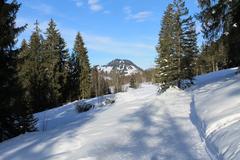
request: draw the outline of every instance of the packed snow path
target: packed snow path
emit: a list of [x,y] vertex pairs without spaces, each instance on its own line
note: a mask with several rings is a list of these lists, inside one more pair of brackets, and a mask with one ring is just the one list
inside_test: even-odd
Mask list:
[[[70,104],[47,112],[48,116],[48,126],[47,131],[43,132],[29,133],[4,142],[0,144],[0,160],[24,160],[28,159],[41,160],[135,160],[208,160],[209,157],[205,150],[205,146],[200,138],[197,130],[190,120],[190,111],[191,95],[183,91],[176,89],[170,89],[165,93],[159,96],[156,95],[157,86],[145,84],[139,89],[117,94],[117,99],[114,105],[94,110],[80,114],[75,113],[73,105]],[[38,116],[41,119],[43,113],[39,113]]]

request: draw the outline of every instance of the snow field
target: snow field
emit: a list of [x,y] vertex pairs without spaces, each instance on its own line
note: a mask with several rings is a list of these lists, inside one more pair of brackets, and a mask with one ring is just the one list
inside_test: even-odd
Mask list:
[[[174,88],[170,89],[162,95],[156,96],[157,86],[147,84],[143,84],[139,89],[131,89],[127,92],[116,94],[116,103],[111,106],[95,109],[85,113],[77,114],[74,109],[74,102],[66,105],[62,107],[46,111],[47,123],[46,131],[42,132],[28,133],[4,142],[0,144],[0,159],[7,160],[22,160],[34,158],[36,160],[123,160],[161,160],[166,159],[173,160],[177,159],[192,160],[208,160],[209,158],[205,150],[205,147],[201,140],[195,127],[191,122],[189,117],[191,96],[187,93]],[[35,115],[40,119],[38,127],[42,126],[41,122],[44,112]],[[93,99],[88,102],[96,103],[98,99]]]
[[[24,160],[28,159],[41,160],[150,160],[227,160],[240,160],[240,101],[239,97],[240,93],[240,75],[235,74],[236,68],[208,74],[196,77],[196,85],[186,91],[180,90],[176,88],[171,88],[161,95],[157,95],[157,86],[149,84],[144,84],[138,89],[130,89],[126,92],[115,94],[116,103],[109,106],[100,107],[80,114],[76,113],[74,106],[77,101],[70,103],[58,108],[39,113],[35,115],[39,120],[38,124],[39,132],[28,133],[6,141],[0,144],[0,160]],[[105,98],[93,98],[85,101],[98,105]],[[111,97],[115,95],[108,95]]]
[[240,75],[236,75],[235,73],[237,69],[233,68],[234,69],[230,69],[208,74],[203,76],[197,77],[197,84],[193,90],[193,95],[195,104],[193,106],[196,110],[196,115],[199,122],[198,127],[203,134],[202,135],[206,142],[208,148],[210,152],[214,155],[216,159],[225,160],[240,160],[240,97],[239,99],[240,92],[239,85],[240,87]]

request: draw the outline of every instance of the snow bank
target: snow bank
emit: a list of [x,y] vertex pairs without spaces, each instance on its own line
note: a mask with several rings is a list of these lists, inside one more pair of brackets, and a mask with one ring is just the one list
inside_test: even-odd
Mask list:
[[236,68],[233,69],[229,69],[200,76],[196,78],[196,85],[193,89],[192,98],[192,118],[196,123],[198,128],[206,142],[208,148],[210,152],[214,155],[216,159],[233,160],[240,160],[240,75],[236,75]]
[[[63,126],[72,122],[77,121],[84,115],[89,114],[87,113],[78,114],[80,113],[76,112],[75,105],[81,101],[76,100],[76,101],[66,104],[60,107],[55,108],[42,112],[36,113],[35,116],[38,120],[37,127],[39,131],[44,131],[63,127]],[[80,100],[94,105],[95,106],[94,110],[97,110],[102,109],[98,107],[105,105],[104,104],[105,99],[110,98],[110,99],[115,97],[114,96],[113,94],[109,95],[94,98],[85,100]]]

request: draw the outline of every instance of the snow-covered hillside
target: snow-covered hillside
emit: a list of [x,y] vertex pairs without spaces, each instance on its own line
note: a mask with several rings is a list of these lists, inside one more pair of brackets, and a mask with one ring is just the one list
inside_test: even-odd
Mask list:
[[[189,116],[190,109],[189,104],[191,100],[187,93],[173,88],[160,97],[156,95],[157,86],[145,84],[139,89],[117,94],[116,97],[116,102],[114,105],[96,109],[82,114],[77,114],[74,109],[73,104],[69,104],[62,107],[47,111],[45,115],[47,118],[47,131],[43,132],[30,133],[16,137],[0,144],[0,159],[5,160],[23,160],[35,158],[33,160],[96,160],[133,160],[150,159],[154,160],[163,159],[182,159],[187,160],[198,159],[200,160],[208,158],[203,145],[198,135],[197,131],[190,121]],[[38,116],[40,120],[44,117],[44,113],[39,113]],[[40,130],[42,125],[40,124]]]
[[132,62],[133,61],[122,59],[116,59],[110,62],[106,65],[101,66],[97,66],[99,70],[104,72],[105,73],[109,74],[113,71],[116,70],[120,72],[122,74],[126,76],[129,76],[136,73],[142,73],[143,71],[143,70]]
[[198,127],[202,137],[205,139],[208,148],[210,152],[214,155],[216,159],[223,160],[240,160],[240,76],[238,73],[236,76],[236,68],[234,69],[230,69],[208,74],[203,76],[197,77],[197,85],[194,87],[192,95],[192,114]]
[[[176,88],[171,88],[161,95],[156,95],[157,86],[150,84],[144,84],[138,89],[129,89],[127,92],[115,94],[116,103],[109,106],[100,107],[81,114],[75,112],[74,105],[77,101],[58,108],[36,114],[39,119],[38,127],[40,131],[33,133],[28,133],[6,141],[0,144],[0,160],[24,160],[28,159],[41,160],[149,160],[213,160],[217,159],[222,160],[236,160],[240,159],[240,121],[240,75],[235,75],[236,69],[230,69],[200,76],[196,78],[196,85],[186,91],[183,91]],[[87,100],[91,103],[98,104],[99,100],[98,98]],[[45,131],[41,131],[44,125]],[[46,121],[43,120],[45,116]]]

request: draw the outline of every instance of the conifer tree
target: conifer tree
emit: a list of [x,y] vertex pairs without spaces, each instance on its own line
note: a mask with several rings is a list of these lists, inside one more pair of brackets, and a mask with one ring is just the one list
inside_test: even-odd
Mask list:
[[169,4],[166,11],[165,10],[164,16],[162,21],[161,30],[159,36],[159,42],[157,48],[158,56],[156,60],[157,67],[156,65],[156,67],[155,82],[160,84],[160,87],[159,92],[163,92],[171,86],[176,86],[178,82],[179,73],[178,68],[178,58],[176,52],[176,48],[174,43],[175,29],[176,24],[175,26],[176,21],[174,12],[172,4]]
[[77,53],[76,55],[74,51],[69,58],[68,63],[67,78],[66,89],[67,97],[68,101],[73,101],[77,99],[79,99],[80,91],[80,75],[79,64],[77,60]]
[[56,106],[65,101],[65,99],[64,101],[66,95],[64,95],[65,90],[66,76],[66,62],[68,54],[66,49],[66,45],[64,40],[61,36],[57,28],[56,30],[56,25],[54,21],[51,19],[48,25],[48,27],[46,33],[46,39],[44,42],[44,51],[46,55],[48,55],[46,60],[48,63],[48,70],[50,79],[51,95],[52,105]]
[[131,75],[130,80],[130,86],[128,87],[133,88],[137,88],[137,86],[136,77],[133,75]]
[[186,22],[185,26],[183,26],[183,31],[182,36],[183,34],[182,43],[183,53],[181,66],[182,72],[181,72],[183,83],[181,83],[181,88],[185,88],[188,87],[193,84],[194,70],[195,65],[196,61],[196,57],[198,53],[197,40],[197,36],[195,22],[194,22],[192,17],[189,17],[189,18]]
[[227,51],[223,44],[225,40],[224,40],[221,38],[215,42],[212,42],[208,44],[204,44],[202,45],[200,54],[196,57],[196,63],[197,63],[195,67],[195,74],[197,75],[205,73],[217,71],[219,70],[228,68],[228,58]]
[[91,85],[91,97],[95,97],[99,95],[99,72],[97,66],[94,66],[91,71],[91,82],[92,80]]
[[179,78],[178,83],[178,87],[183,88],[183,89],[190,86],[193,82],[193,78],[194,74],[193,68],[195,56],[196,56],[198,51],[197,44],[197,36],[195,24],[192,17],[190,16],[189,15],[189,11],[187,7],[185,5],[185,1],[181,0],[174,0],[174,3],[173,3],[175,11],[176,21],[176,34],[174,40],[175,38],[176,49],[178,57],[178,72]]
[[239,40],[240,32],[240,21],[239,17],[240,13],[240,1],[238,0],[226,0],[216,1],[212,0],[206,1],[198,0],[201,11],[199,15],[198,16],[199,19],[202,23],[203,32],[207,41],[214,42],[215,42],[221,38],[224,39],[224,46],[226,51],[227,49],[228,57],[228,67],[239,66],[240,66],[240,56],[239,52],[240,48],[240,38]]
[[[28,83],[27,78],[26,80],[26,76],[28,73],[28,66],[26,65],[25,64],[28,59],[29,59],[30,53],[28,44],[26,40],[24,38],[21,44],[20,52],[18,56],[18,62],[17,66],[18,76],[20,82],[23,88],[26,89],[26,85],[24,84]],[[24,94],[27,94],[26,90]]]
[[106,80],[103,75],[101,75],[100,80],[100,88],[99,86],[100,90],[100,95],[104,95],[111,94],[111,90],[109,86],[109,84]]
[[0,61],[0,100],[1,98],[0,105],[0,114],[1,112],[0,121],[0,142],[4,140],[18,135],[27,131],[31,131],[35,130],[34,121],[35,121],[32,114],[31,110],[25,106],[24,97],[22,97],[23,93],[21,86],[18,82],[19,82],[17,75],[17,59],[18,49],[15,49],[16,39],[19,33],[20,33],[24,30],[24,26],[22,27],[16,27],[15,21],[17,12],[20,6],[16,1],[9,3],[5,0],[0,0]]
[[32,107],[34,112],[42,111],[51,106],[50,91],[49,83],[50,85],[49,71],[48,60],[47,62],[48,55],[43,52],[43,40],[41,34],[40,36],[40,31],[38,22],[36,22],[34,31],[31,36],[28,49],[22,49],[22,51],[19,56],[23,58],[21,61],[19,73],[20,80],[25,92],[28,102]]
[[91,89],[91,71],[88,57],[87,53],[87,49],[85,48],[83,40],[80,33],[78,32],[75,40],[74,49],[73,49],[76,61],[75,64],[76,65],[75,68],[77,71],[77,76],[79,76],[79,98],[82,99],[88,98],[90,97]]
[[114,86],[114,93],[122,92],[123,90],[123,86],[122,88],[123,82],[123,77],[120,72],[121,71],[117,70],[117,68],[114,68],[113,71],[111,71],[112,84],[113,83],[112,85]]
[[192,17],[188,15],[188,10],[185,6],[185,2],[181,0],[174,0],[174,3],[169,5],[164,15],[162,23],[162,27],[159,36],[159,42],[157,47],[158,57],[156,60],[156,65],[157,63],[156,70],[155,81],[161,85],[159,92],[163,92],[171,86],[177,86],[183,89],[190,86],[193,82],[194,71],[193,68],[195,57],[198,51],[197,48],[197,36],[195,28],[195,24]]
[[29,98],[26,93],[26,88],[22,87],[25,86],[22,84],[27,83],[24,75],[29,74],[26,72],[26,65],[24,65],[25,63],[25,59],[26,61],[28,57],[30,52],[29,51],[29,47],[26,40],[24,39],[23,39],[20,50],[20,52],[18,55],[17,61],[18,61],[17,65],[18,79],[22,89],[22,95],[21,97],[24,103],[24,107],[19,109],[18,112],[21,113],[19,123],[22,133],[27,132],[35,131],[36,130],[35,125],[37,121],[38,120],[34,118],[32,114],[34,110],[33,111],[33,107],[29,102]]
[[104,72],[100,71],[99,72],[98,66],[94,66],[91,70],[91,97],[101,96],[104,95],[109,94],[111,93],[108,82],[107,81],[104,76]]
[[70,58],[69,53],[67,48],[66,50],[66,43],[64,39],[60,36],[59,46],[60,52],[60,61],[59,70],[60,74],[59,78],[60,90],[61,95],[60,99],[62,100],[58,101],[62,103],[67,101],[68,93],[68,89],[70,88],[67,88],[67,77],[69,66],[69,56]]

